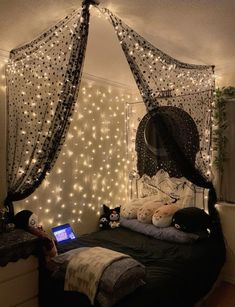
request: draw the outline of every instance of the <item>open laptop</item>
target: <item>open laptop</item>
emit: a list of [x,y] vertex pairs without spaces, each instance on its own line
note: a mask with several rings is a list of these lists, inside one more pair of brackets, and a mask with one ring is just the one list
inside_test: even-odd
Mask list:
[[58,245],[70,242],[75,239],[77,238],[70,224],[68,223],[66,224],[65,224],[54,227],[51,229],[57,243]]

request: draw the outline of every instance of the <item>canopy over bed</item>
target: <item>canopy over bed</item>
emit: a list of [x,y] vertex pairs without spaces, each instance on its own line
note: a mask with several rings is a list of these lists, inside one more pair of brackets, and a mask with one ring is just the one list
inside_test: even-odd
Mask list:
[[[158,173],[176,181],[183,177],[195,185],[209,190],[208,209],[213,222],[210,233],[219,235],[207,235],[194,243],[162,240],[158,238],[136,232],[122,223],[119,228],[96,232],[79,237],[66,246],[59,248],[59,254],[68,250],[83,247],[99,246],[127,254],[140,262],[146,269],[146,284],[139,289],[117,301],[116,306],[143,306],[146,302],[150,306],[156,306],[155,296],[157,292],[158,306],[192,306],[210,290],[217,277],[224,262],[225,252],[218,216],[215,208],[216,194],[211,181],[211,165],[212,107],[214,96],[214,66],[184,64],[174,59],[152,45],[107,9],[100,9],[113,26],[126,57],[146,107],[146,114],[140,121],[136,136],[137,168],[138,176],[154,178]],[[7,164],[8,184],[8,194],[5,204],[10,213],[10,218],[14,217],[13,201],[24,199],[31,194],[41,183],[54,164],[57,158],[69,127],[80,84],[89,28],[89,5],[98,3],[94,0],[83,0],[82,10],[76,10],[53,27],[28,44],[12,50],[7,68],[8,138],[8,160]],[[56,301],[58,306],[73,306],[78,303],[82,306],[91,306],[88,300],[78,292],[63,291],[66,264],[62,263],[55,271],[48,271],[44,266],[40,266],[40,295],[42,306],[48,306]],[[126,291],[131,282],[127,282],[123,284]]]
[[[81,10],[76,10],[71,14],[63,19],[50,29],[31,42],[11,51],[10,58],[7,68],[8,138],[8,160],[7,164],[8,184],[8,195],[5,203],[13,216],[14,213],[12,202],[29,196],[40,184],[48,172],[52,169],[65,138],[72,116],[80,83],[87,41],[89,26],[89,4],[97,5],[97,1],[84,0]],[[211,170],[212,108],[214,93],[214,66],[208,65],[195,65],[183,63],[171,57],[152,45],[107,9],[99,10],[108,18],[113,26],[143,99],[147,113],[141,122],[137,133],[136,148],[138,160],[137,167],[140,175],[146,173],[152,176],[160,169],[164,169],[169,175],[178,177],[183,176],[197,185],[210,189],[209,198],[209,212],[216,217],[214,206],[216,199],[215,191],[211,182]]]

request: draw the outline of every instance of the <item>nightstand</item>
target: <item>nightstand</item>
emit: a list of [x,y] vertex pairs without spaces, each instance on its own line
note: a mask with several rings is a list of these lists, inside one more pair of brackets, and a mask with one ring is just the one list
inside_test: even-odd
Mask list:
[[8,233],[1,233],[0,236],[0,305],[4,307],[16,306],[23,307],[38,307],[38,260],[36,255],[38,250],[38,238],[31,234],[20,229],[16,229]]

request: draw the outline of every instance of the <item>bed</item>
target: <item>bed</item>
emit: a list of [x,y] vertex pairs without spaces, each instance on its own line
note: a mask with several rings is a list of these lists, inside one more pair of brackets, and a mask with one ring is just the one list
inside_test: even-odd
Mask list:
[[[213,287],[218,278],[225,260],[225,248],[218,215],[215,208],[216,196],[213,186],[201,174],[194,166],[198,147],[198,136],[196,129],[189,131],[195,131],[195,137],[181,134],[173,139],[168,137],[186,129],[175,129],[171,124],[176,114],[181,113],[176,122],[184,125],[189,122],[184,117],[181,110],[170,107],[163,107],[147,114],[140,123],[137,132],[136,141],[137,163],[137,176],[132,176],[131,189],[131,197],[143,200],[154,195],[161,202],[179,204],[182,208],[189,207],[196,207],[209,213],[213,221],[212,232],[207,236],[191,234],[185,234],[171,226],[167,229],[161,230],[156,235],[153,224],[139,227],[138,220],[121,218],[121,226],[113,229],[102,230],[81,236],[69,244],[57,248],[62,255],[68,251],[86,247],[100,247],[123,253],[130,256],[145,267],[145,283],[139,286],[112,305],[114,307],[169,307],[173,306],[192,307],[206,296]],[[73,306],[88,307],[92,306],[87,296],[77,291],[64,291],[65,278],[67,269],[66,265],[62,265],[51,271],[41,267],[40,274],[40,301],[42,307],[57,306]],[[156,131],[160,135],[156,146],[156,136],[152,135],[151,147],[146,142],[146,127],[152,115],[154,119],[154,125],[158,124]],[[159,114],[166,118],[163,128]],[[156,152],[151,148],[155,146],[163,148]],[[99,301],[95,300],[94,307],[100,306]],[[151,128],[150,133],[155,130]]]
[[[136,232],[124,227],[121,227],[113,229],[100,231],[82,236],[74,241],[59,248],[59,253],[63,253],[73,248],[88,246],[99,246],[127,254],[143,264],[146,268],[146,284],[138,288],[133,292],[117,303],[114,307],[141,307],[146,306],[150,307],[183,306],[188,307],[193,306],[205,296],[210,291],[217,279],[225,259],[225,253],[224,244],[222,238],[210,238],[186,244],[170,242],[156,239],[152,237]],[[89,300],[85,295],[75,292],[63,291],[65,271],[66,270],[62,269],[52,274],[49,271],[41,270],[41,281],[40,298],[42,306],[77,306],[86,307],[91,306]],[[100,306],[96,302],[94,306]]]

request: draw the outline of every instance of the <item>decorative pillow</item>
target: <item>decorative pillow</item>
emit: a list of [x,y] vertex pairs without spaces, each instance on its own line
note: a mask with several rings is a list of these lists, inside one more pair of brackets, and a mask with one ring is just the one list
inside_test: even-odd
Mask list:
[[153,195],[158,198],[158,200],[164,203],[175,203],[181,207],[181,208],[194,206],[203,209],[207,209],[208,190],[203,188],[199,187],[192,183],[184,177],[178,178],[170,177],[168,173],[161,169],[155,175],[151,177],[144,175],[140,178],[137,186],[138,190],[138,194],[142,197]]
[[156,201],[154,202],[148,202],[143,205],[143,206],[138,209],[137,214],[137,218],[139,222],[144,223],[151,224],[152,222],[152,217],[156,209],[157,209],[163,205],[162,202]]
[[175,212],[179,210],[180,208],[179,206],[172,204],[168,204],[170,205],[165,205],[160,207],[156,210],[155,211],[152,218],[152,223],[157,227],[168,227],[171,225],[173,216]]
[[176,188],[179,180],[178,178],[173,178],[176,180],[172,180],[169,175],[168,173],[161,169],[152,177],[146,176],[148,175],[143,175],[141,179],[142,183],[142,196],[150,195],[154,195],[158,196],[159,201],[170,203],[176,202],[179,198],[177,194]]
[[193,232],[191,233],[205,231],[206,233],[211,226],[211,222],[210,217],[204,210],[194,207],[187,207],[189,208],[184,208],[177,211],[174,215],[172,221],[173,226],[179,230],[181,230],[185,232]]
[[143,175],[141,179],[142,183],[142,188],[141,193],[142,197],[151,196],[149,195],[154,195],[158,196],[158,199],[161,200],[166,196],[165,192],[161,189],[161,183],[162,183],[166,182],[169,177],[168,173],[163,170],[159,170],[154,177],[150,177],[146,175]]

